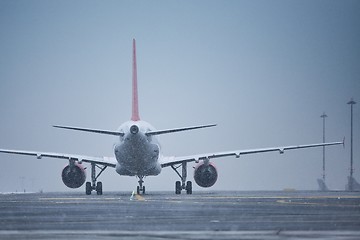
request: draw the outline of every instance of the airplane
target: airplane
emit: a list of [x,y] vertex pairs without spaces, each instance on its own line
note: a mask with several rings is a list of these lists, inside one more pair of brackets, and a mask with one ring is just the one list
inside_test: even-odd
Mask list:
[[[175,157],[177,156],[168,157],[162,155],[160,145],[156,137],[158,135],[167,134],[171,133],[213,127],[217,124],[211,124],[196,126],[158,130],[148,123],[140,119],[138,100],[138,91],[136,53],[136,43],[133,38],[132,61],[132,115],[130,120],[122,124],[116,131],[57,125],[52,127],[63,129],[117,136],[117,140],[114,146],[114,157],[98,157],[61,153],[0,149],[0,153],[27,155],[34,156],[40,159],[44,157],[64,159],[69,161],[68,165],[63,169],[61,175],[63,183],[70,188],[80,188],[86,181],[86,171],[83,162],[91,164],[91,181],[86,182],[85,193],[89,196],[94,190],[99,195],[103,194],[102,182],[97,181],[101,174],[109,167],[114,168],[117,173],[122,176],[136,176],[138,179],[137,194],[145,194],[144,177],[149,176],[155,176],[160,174],[162,169],[166,167],[171,167],[179,177],[181,181],[176,181],[175,186],[175,193],[180,195],[183,189],[188,194],[192,194],[192,182],[187,180],[187,164],[193,162],[197,165],[194,168],[194,179],[197,185],[204,188],[212,187],[216,183],[218,176],[218,172],[215,166],[211,160],[213,159],[234,156],[238,158],[242,155],[270,152],[278,152],[281,154],[288,150],[329,146],[334,145],[344,144],[344,140],[341,142],[336,142],[289,146],[244,150],[240,150],[217,152]],[[98,168],[99,172],[95,173]]]

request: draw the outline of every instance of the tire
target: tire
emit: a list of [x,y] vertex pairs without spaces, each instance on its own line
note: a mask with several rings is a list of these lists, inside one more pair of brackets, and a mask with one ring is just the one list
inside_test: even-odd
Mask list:
[[96,186],[96,189],[97,195],[102,195],[102,182],[98,182]]
[[86,195],[91,195],[92,187],[91,188],[91,183],[90,182],[86,182]]
[[145,186],[143,186],[142,194],[145,195]]
[[140,194],[140,188],[141,187],[137,186],[137,194]]
[[175,193],[177,194],[181,194],[182,187],[181,186],[181,182],[180,181],[176,181],[175,188]]
[[186,190],[187,194],[192,194],[192,182],[190,181],[188,181],[186,185]]

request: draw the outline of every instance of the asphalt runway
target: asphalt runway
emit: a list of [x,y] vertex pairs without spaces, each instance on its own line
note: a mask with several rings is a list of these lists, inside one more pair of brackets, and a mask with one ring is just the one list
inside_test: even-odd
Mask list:
[[0,194],[0,239],[177,239],[360,239],[360,192],[306,192],[302,191],[286,192],[281,191],[271,192],[195,192],[191,195],[176,195],[171,192],[150,192],[144,196],[134,195],[129,192],[111,193],[106,192],[101,196],[93,195],[87,196],[83,193],[39,193],[17,194]]

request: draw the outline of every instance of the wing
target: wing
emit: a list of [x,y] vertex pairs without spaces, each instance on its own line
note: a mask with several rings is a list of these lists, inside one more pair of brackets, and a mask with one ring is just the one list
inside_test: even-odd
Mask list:
[[43,157],[55,158],[71,160],[75,160],[81,162],[86,162],[93,163],[105,166],[114,167],[116,167],[116,162],[117,162],[115,158],[107,157],[96,157],[81,155],[68,154],[60,153],[40,152],[30,151],[15,150],[5,149],[0,149],[0,153],[16,154],[21,155],[36,156],[39,160]]
[[258,149],[242,150],[228,151],[212,153],[194,155],[177,157],[163,157],[161,165],[163,168],[166,167],[185,162],[196,162],[218,158],[232,156],[238,158],[242,155],[270,152],[278,152],[281,154],[288,150],[319,147],[323,146],[340,145],[340,144],[344,145],[344,140],[341,142],[322,143],[314,144],[303,145],[291,146],[280,147],[266,148]]

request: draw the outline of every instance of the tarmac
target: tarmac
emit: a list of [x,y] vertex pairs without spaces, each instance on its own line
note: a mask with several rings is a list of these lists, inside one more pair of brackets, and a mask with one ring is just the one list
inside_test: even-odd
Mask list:
[[50,193],[0,194],[0,239],[360,239],[360,192],[281,191],[271,192],[265,191],[243,192],[215,192],[195,192],[191,195],[176,195],[171,192],[150,192],[144,196],[133,194],[129,192],[105,192],[102,196],[92,195],[88,196],[81,192]]

